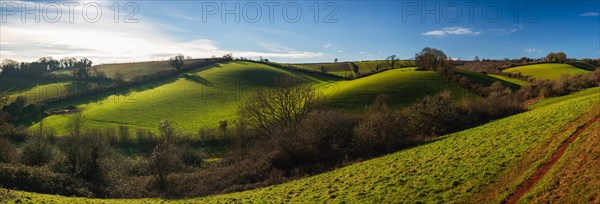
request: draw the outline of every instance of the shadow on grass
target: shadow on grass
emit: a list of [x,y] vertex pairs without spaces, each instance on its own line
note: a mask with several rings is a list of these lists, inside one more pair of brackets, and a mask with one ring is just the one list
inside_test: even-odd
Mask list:
[[[81,104],[96,103],[106,100],[112,96],[116,96],[113,102],[130,103],[135,103],[136,101],[131,99],[133,93],[149,90],[168,84],[176,82],[181,77],[209,86],[211,82],[194,74],[195,73],[217,67],[218,64],[209,64],[199,67],[190,69],[182,73],[175,73],[163,76],[159,78],[133,84],[121,83],[114,83],[104,86],[91,87],[93,83],[77,81],[72,81],[72,85],[69,86],[63,94],[66,97],[60,100],[46,103],[48,109],[65,108],[65,107],[81,105]],[[40,122],[38,120],[30,122]]]
[[185,73],[182,74],[182,75],[184,78],[197,83],[207,86],[212,86],[212,83],[204,78],[199,76],[195,74]]

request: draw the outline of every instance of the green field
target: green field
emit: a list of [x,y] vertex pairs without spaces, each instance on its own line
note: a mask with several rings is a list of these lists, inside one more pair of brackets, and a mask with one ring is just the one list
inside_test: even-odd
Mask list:
[[515,67],[503,70],[503,72],[514,73],[520,72],[523,76],[529,76],[538,79],[557,79],[564,75],[577,75],[589,73],[589,71],[567,64],[559,64],[550,63],[546,64],[542,64],[530,65]]
[[[147,84],[137,87],[126,94],[117,94],[98,100],[77,105],[78,109],[82,110],[82,114],[88,119],[85,128],[96,128],[115,127],[120,124],[132,128],[145,128],[155,130],[161,120],[168,119],[175,122],[175,127],[181,131],[193,133],[197,132],[200,128],[217,127],[220,120],[232,120],[236,115],[238,104],[247,96],[252,93],[258,88],[271,87],[275,78],[281,75],[290,75],[314,83],[324,83],[334,80],[332,78],[315,74],[309,74],[279,69],[260,64],[247,62],[231,62],[203,67],[184,73],[181,77],[154,84]],[[43,120],[44,126],[55,130],[59,135],[66,132],[63,127],[70,115],[52,115]],[[38,127],[39,123],[32,126],[34,129]]]
[[452,72],[459,75],[467,77],[470,81],[474,83],[479,84],[486,86],[490,86],[493,83],[497,81],[501,82],[505,87],[508,87],[514,90],[518,89],[526,83],[520,80],[496,75],[489,75],[477,72],[466,70],[453,69]]
[[284,65],[293,66],[302,69],[321,71],[321,67],[325,67],[327,72],[328,73],[343,77],[349,77],[349,78],[354,75],[352,71],[351,70],[350,63],[342,62],[338,62],[340,63],[313,63],[291,64],[286,64]]
[[568,63],[570,64],[577,67],[587,70],[592,71],[597,68],[596,66],[583,61],[575,61]]
[[[177,129],[190,133],[195,133],[201,128],[218,127],[218,121],[235,119],[238,105],[249,95],[259,88],[272,87],[274,78],[281,75],[290,75],[304,80],[311,83],[326,95],[330,106],[350,111],[359,112],[366,106],[372,103],[379,94],[386,94],[390,96],[390,106],[400,108],[408,106],[423,96],[435,94],[445,90],[453,91],[453,96],[456,102],[464,97],[478,97],[473,94],[449,82],[433,71],[415,71],[411,68],[407,68],[391,70],[363,78],[347,81],[318,74],[275,68],[267,65],[249,62],[231,62],[203,67],[183,73],[180,77],[155,83],[142,85],[126,93],[114,94],[101,99],[78,103],[77,106],[88,120],[85,128],[96,128],[115,127],[119,125],[156,130],[158,124],[161,120],[168,119],[174,121]],[[54,129],[59,135],[66,132],[64,126],[70,115],[52,115],[43,120],[44,127]],[[38,123],[29,128],[38,129]]]
[[[552,152],[568,135],[561,132],[573,132],[577,125],[572,123],[585,113],[599,108],[600,93],[592,94],[587,90],[564,98],[559,98],[549,105],[460,132],[444,136],[433,142],[348,166],[325,173],[274,186],[249,191],[184,200],[141,199],[133,200],[106,200],[68,197],[22,192],[7,193],[3,190],[3,196],[10,202],[93,202],[116,203],[146,202],[211,203],[222,203],[241,202],[245,203],[282,202],[340,202],[383,203],[409,201],[414,202],[434,202],[439,203],[456,202],[460,203],[485,202],[500,202],[537,168],[541,161],[550,156]],[[513,177],[508,183],[499,183],[507,173]],[[531,165],[521,165],[530,158]],[[493,196],[482,197],[491,191]],[[564,131],[564,127],[571,127],[568,131]]]
[[[482,194],[486,194],[490,185],[499,179],[504,173],[508,173],[519,166],[520,161],[531,149],[553,147],[558,146],[560,141],[548,144],[563,128],[583,114],[597,107],[600,102],[600,93],[592,95],[586,94],[541,108],[492,122],[485,125],[442,137],[437,141],[353,165],[315,176],[279,185],[251,191],[202,198],[192,201],[199,202],[232,202],[236,201],[247,202],[355,202],[382,203],[403,201],[420,202],[448,202],[469,203],[475,201]],[[505,188],[494,188],[498,196],[485,202],[498,202],[503,200],[527,175],[520,175]],[[544,158],[549,156],[551,152],[547,151],[543,155],[539,155],[535,164],[527,167],[525,174],[530,174]]]
[[[102,72],[108,77],[113,79],[129,81],[136,80],[142,80],[145,76],[159,75],[167,73],[174,73],[175,69],[169,64],[169,61],[150,61],[148,62],[122,63],[120,64],[106,64],[95,66],[98,72]],[[201,66],[209,62],[209,59],[195,59],[191,60],[185,60],[183,69],[195,68],[196,67]]]
[[376,97],[381,94],[389,95],[389,102],[392,107],[400,108],[409,106],[418,99],[428,95],[432,95],[449,89],[453,94],[453,99],[457,101],[465,97],[478,97],[473,94],[449,82],[434,71],[415,71],[414,68],[403,68],[386,71],[373,75],[349,81],[344,81],[336,83],[331,89],[334,93],[329,96],[329,105],[333,107],[359,111],[366,106],[373,103]]
[[513,84],[515,84],[519,86],[525,86],[531,84],[527,81],[526,81],[518,79],[508,77],[500,75],[489,74],[486,76],[490,76],[504,81],[509,82]]
[[68,79],[48,79],[42,78],[38,79],[34,79],[23,77],[0,77],[0,83],[2,86],[2,91],[7,91],[9,98],[9,102],[14,101],[19,96],[23,96],[32,103],[42,103],[55,100],[58,98],[80,91],[85,88],[93,88],[99,86],[104,86],[112,84],[112,81],[108,80],[103,80],[89,81],[86,83],[80,84]]
[[578,137],[572,144],[555,166],[540,182],[530,193],[524,196],[523,202],[530,203],[596,203],[600,202],[599,192],[600,186],[600,168],[597,167],[600,162],[600,128],[600,122],[596,122]]
[[64,93],[65,88],[71,84],[71,82],[65,80],[55,79],[33,79],[25,77],[0,77],[0,91],[7,93],[9,97],[9,101],[13,101],[19,96],[23,96],[34,102],[44,101],[43,99],[55,97],[60,95]]
[[168,61],[154,61],[150,62],[125,63],[121,64],[107,64],[95,66],[96,69],[100,72],[105,72],[106,76],[114,79],[118,72],[120,74],[123,80],[129,80],[135,77],[151,74],[163,71],[173,70],[174,68],[170,66]]
[[[362,73],[368,72],[376,70],[376,66],[381,66],[382,63],[386,63],[386,61],[384,60],[376,60],[374,61],[363,61],[355,62],[355,64],[359,67],[359,71]],[[394,68],[409,67],[413,67],[415,66],[414,61],[410,60],[399,60],[395,63]]]
[[[321,67],[325,67],[328,73],[329,73],[344,77],[350,77],[355,76],[351,69],[350,63],[346,62],[339,62],[337,63],[313,63],[291,64],[286,64],[297,67],[305,69],[321,71]],[[383,60],[377,60],[373,61],[361,61],[353,62],[359,67],[359,73],[367,73],[375,71],[377,66],[385,66],[382,64],[387,63]],[[398,60],[394,66],[394,68],[397,68],[414,66],[414,62],[410,60]]]

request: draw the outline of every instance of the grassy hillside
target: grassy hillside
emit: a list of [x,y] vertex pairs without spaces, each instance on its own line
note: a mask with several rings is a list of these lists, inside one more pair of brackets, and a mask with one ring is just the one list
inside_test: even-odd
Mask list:
[[592,71],[596,69],[597,68],[596,66],[583,61],[574,61],[569,63],[570,64],[577,67],[587,70]]
[[[359,68],[359,72],[363,73],[375,70],[378,65],[381,66],[382,63],[385,63],[385,60],[376,60],[374,61],[363,61],[355,62],[355,63]],[[414,66],[414,61],[408,60],[399,60],[395,63],[394,67],[397,68],[403,67]]]
[[[467,130],[442,137],[430,143],[338,169],[333,171],[275,186],[242,192],[185,200],[168,200],[176,203],[286,202],[376,202],[381,203],[405,201],[416,202],[475,202],[485,200],[485,202],[500,202],[546,158],[568,134],[560,134],[564,132],[569,133],[579,124],[573,124],[578,118],[591,110],[598,110],[600,101],[600,91],[594,94],[584,91],[565,98],[558,98],[555,103]],[[7,193],[2,191],[8,202],[78,202],[119,203],[142,202],[157,203],[166,201],[159,199],[117,200],[104,200],[56,196],[22,192]],[[511,175],[515,178],[506,183],[497,184],[503,175]],[[532,160],[530,165],[521,165],[528,159]],[[492,197],[480,197],[492,191]],[[565,127],[573,126],[565,132]],[[523,168],[520,172],[513,170]],[[560,161],[570,161],[564,158]]]
[[[174,67],[170,66],[169,61],[151,61],[149,62],[121,63],[122,64],[107,64],[95,66],[98,72],[102,72],[108,77],[113,79],[129,81],[136,80],[143,80],[144,77],[150,77],[154,75],[158,75],[170,73],[175,73]],[[194,59],[192,60],[185,60],[183,69],[185,70],[202,66],[211,61],[209,60],[217,60],[215,59]]]
[[[155,129],[161,120],[168,119],[174,121],[177,129],[187,132],[195,133],[201,127],[217,127],[220,120],[229,120],[235,117],[238,104],[246,97],[258,88],[272,86],[274,78],[281,75],[289,75],[315,83],[324,83],[334,79],[323,76],[283,70],[260,64],[248,62],[229,62],[200,68],[186,72],[181,77],[150,84],[146,84],[132,89],[127,93],[114,95],[95,101],[90,101],[77,105],[78,109],[82,110],[82,114],[88,119],[85,128],[97,128],[114,127],[118,125],[124,125],[133,128],[142,128]],[[64,126],[70,115],[53,115],[42,120],[45,127],[54,129],[60,134],[65,133]],[[38,128],[37,124],[30,128]]]
[[504,81],[509,82],[513,84],[515,84],[519,86],[525,86],[531,84],[527,81],[526,81],[518,79],[508,77],[500,75],[488,74],[487,76],[493,77]]
[[[394,107],[405,107],[413,103],[416,99],[448,89],[452,91],[455,100],[459,100],[464,97],[477,97],[469,92],[449,82],[433,71],[415,71],[409,68],[391,70],[367,77],[349,81],[344,81],[323,75],[275,68],[267,65],[248,62],[232,62],[200,68],[186,72],[179,77],[144,85],[96,100],[90,100],[76,103],[78,108],[88,120],[85,128],[97,128],[114,127],[122,125],[132,128],[141,128],[156,129],[157,125],[161,120],[168,119],[174,121],[177,128],[185,132],[195,133],[200,128],[217,127],[218,121],[235,119],[238,105],[246,97],[258,88],[271,87],[275,78],[281,75],[290,75],[312,83],[328,97],[328,105],[334,107],[351,111],[362,111],[365,106],[371,104],[379,94],[388,94],[390,98],[390,104]],[[60,134],[65,133],[64,124],[68,121],[69,115],[54,115],[42,120],[45,127],[54,129]],[[35,124],[31,128],[36,129],[39,124]]]
[[499,77],[485,74],[477,72],[465,70],[454,69],[452,72],[459,75],[467,77],[470,81],[474,83],[479,84],[486,86],[490,86],[493,83],[497,81],[501,82],[505,87],[508,87],[514,90],[519,89],[522,85],[520,84],[525,84],[522,80],[513,79],[505,77]]
[[94,66],[100,72],[104,72],[107,77],[114,78],[119,73],[121,74],[120,78],[124,80],[128,80],[134,77],[146,75],[155,73],[160,72],[169,71],[175,69],[170,66],[168,61],[153,61],[149,62],[124,63],[120,64],[109,64]]
[[523,75],[532,77],[538,79],[557,79],[564,75],[573,75],[584,74],[589,73],[589,71],[567,64],[558,64],[550,63],[548,64],[542,64],[530,65],[515,67],[503,70],[503,72],[515,73],[519,72]]
[[367,105],[372,104],[378,94],[386,94],[390,96],[390,104],[394,107],[405,107],[413,103],[419,98],[429,95],[435,94],[447,89],[451,91],[455,100],[465,97],[476,97],[475,95],[449,82],[434,71],[415,71],[414,68],[401,68],[387,71],[377,74],[349,81],[338,82],[331,87],[328,93],[329,97],[329,105],[334,107],[355,110],[360,110]]
[[353,74],[351,70],[350,63],[342,62],[338,62],[340,63],[311,63],[291,64],[287,64],[298,68],[305,69],[321,71],[321,67],[325,67],[328,73],[334,74],[339,76],[346,77],[353,76]]
[[9,97],[9,101],[13,101],[16,97],[21,96],[27,97],[28,99],[36,102],[41,100],[41,99],[53,97],[57,96],[64,92],[66,86],[70,85],[72,83],[66,80],[54,79],[33,79],[26,77],[0,77],[0,92],[8,93]]
[[112,84],[113,82],[109,80],[99,80],[89,81],[86,83],[80,84],[68,79],[47,79],[43,78],[37,79],[33,79],[25,77],[0,77],[0,85],[2,86],[0,91],[6,91],[9,95],[9,102],[14,101],[19,96],[25,97],[31,102],[44,102],[51,101],[82,90],[86,88],[93,88],[99,86],[104,86]]
[[[309,69],[314,70],[321,71],[321,67],[325,67],[328,73],[329,73],[344,77],[350,76],[354,76],[354,75],[351,69],[350,62],[340,62],[336,63],[311,63],[291,64],[287,64],[300,68]],[[359,73],[366,73],[370,72],[375,71],[377,66],[383,66],[384,60],[376,60],[374,61],[361,61],[353,62],[359,67]],[[398,60],[394,66],[396,68],[414,66],[414,62],[409,60]]]
[[[549,106],[503,119],[478,127],[443,137],[434,142],[385,156],[349,166],[323,174],[271,187],[250,191],[203,198],[193,201],[204,202],[231,202],[235,201],[250,202],[317,202],[327,201],[338,202],[344,201],[357,202],[395,202],[400,201],[423,202],[468,202],[486,193],[488,185],[498,180],[499,176],[512,171],[532,149],[543,148],[549,151],[561,141],[548,144],[563,128],[583,114],[595,108],[600,101],[600,92],[566,100]],[[499,202],[523,180],[526,175],[520,175],[505,188],[493,188],[499,197],[487,198],[487,201]],[[549,152],[544,152],[533,165],[527,167],[525,174],[530,173],[543,157],[549,156]]]
[[558,162],[529,194],[524,196],[523,201],[529,203],[596,203],[600,202],[600,168],[597,167],[600,162],[600,133],[600,122],[596,122],[578,137]]

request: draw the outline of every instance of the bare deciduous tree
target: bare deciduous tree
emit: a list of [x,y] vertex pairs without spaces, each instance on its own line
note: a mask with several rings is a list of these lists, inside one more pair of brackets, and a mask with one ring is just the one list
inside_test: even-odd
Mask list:
[[397,55],[392,55],[386,58],[387,65],[388,65],[390,69],[394,69],[396,62],[397,64],[398,58],[395,56]]
[[297,79],[286,76],[276,79],[276,88],[270,89],[260,89],[253,95],[245,103],[240,106],[240,117],[244,117],[249,123],[249,125],[254,127],[264,135],[273,136],[276,129],[282,127],[292,127],[298,124],[304,116],[321,105],[323,100],[322,96],[308,84],[303,84]]
[[167,183],[167,178],[169,174],[176,172],[184,165],[181,159],[181,152],[176,146],[169,142],[165,141],[166,142],[159,143],[154,149],[152,154],[149,159],[148,164],[150,170],[157,180],[158,186],[161,188],[165,188]]

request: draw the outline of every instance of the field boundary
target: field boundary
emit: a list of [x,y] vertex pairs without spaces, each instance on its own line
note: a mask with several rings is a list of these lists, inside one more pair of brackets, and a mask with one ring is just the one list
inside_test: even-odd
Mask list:
[[[552,155],[552,156],[545,161],[537,168],[533,174],[520,184],[518,185],[516,190],[511,193],[508,197],[503,203],[510,204],[515,204],[537,184],[554,166],[563,155],[566,150],[577,138],[581,134],[589,127],[594,123],[600,119],[600,113],[596,113],[596,115],[591,119],[587,121],[584,125],[577,127],[576,131],[569,136],[565,141],[561,143],[556,151]],[[595,112],[594,108],[591,112]]]

